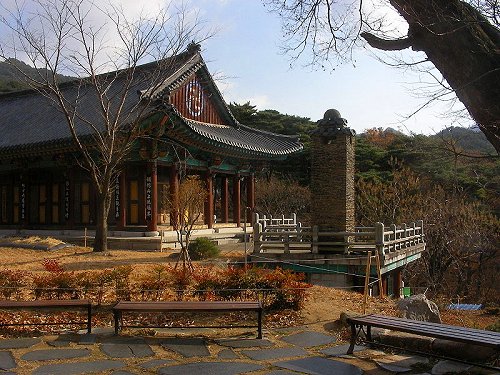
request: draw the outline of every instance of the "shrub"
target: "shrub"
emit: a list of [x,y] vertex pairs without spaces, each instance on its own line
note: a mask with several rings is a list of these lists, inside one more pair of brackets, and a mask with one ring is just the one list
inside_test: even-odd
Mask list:
[[288,309],[299,310],[303,305],[306,295],[306,289],[311,286],[303,282],[304,275],[295,273],[289,270],[283,270],[279,268],[272,270],[263,269],[255,267],[247,268],[228,267],[227,269],[197,268],[196,272],[192,274],[194,281],[193,288],[195,289],[193,293],[196,297],[202,300],[236,300],[261,299],[264,307],[269,310],[281,310]]
[[198,260],[212,258],[218,256],[220,253],[220,249],[212,242],[208,238],[202,237],[196,239],[190,243],[188,248],[190,256],[192,260]]
[[147,274],[141,276],[136,284],[141,295],[141,300],[160,300],[166,290],[171,282],[171,275],[168,271],[168,268],[162,264],[156,265],[149,269]]
[[0,292],[5,299],[10,299],[12,295],[18,296],[23,288],[27,283],[28,273],[24,271],[19,271],[4,269],[6,270],[0,270]]
[[36,299],[40,298],[40,297],[49,299],[54,298],[60,299],[61,298],[73,298],[77,292],[77,278],[75,278],[74,272],[68,272],[64,270],[56,260],[50,259],[45,259],[42,263],[43,266],[47,272],[33,277],[33,291]]
[[79,288],[80,293],[82,298],[86,298],[93,299],[97,305],[101,305],[105,296],[111,288],[113,279],[113,271],[108,269],[100,271],[94,271],[84,272],[76,274],[76,282]]
[[494,323],[490,325],[485,328],[487,330],[496,332],[500,332],[500,320],[499,320]]
[[302,308],[306,295],[306,288],[310,287],[310,285],[303,282],[304,278],[304,274],[299,273],[295,273],[290,270],[284,270],[280,268],[275,269],[266,273],[263,278],[263,281],[268,292],[266,292],[266,297],[263,302],[264,306],[271,310],[279,310],[288,309],[299,310]]
[[118,300],[131,300],[131,294],[130,275],[133,269],[131,266],[120,266],[113,269],[110,274],[112,282],[114,283],[116,298]]

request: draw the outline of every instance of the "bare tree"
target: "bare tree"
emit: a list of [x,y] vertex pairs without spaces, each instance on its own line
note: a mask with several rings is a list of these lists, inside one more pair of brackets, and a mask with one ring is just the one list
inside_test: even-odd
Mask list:
[[454,295],[471,298],[472,301],[487,301],[496,303],[498,299],[497,279],[499,254],[498,243],[500,220],[480,207],[480,205],[467,199],[464,195],[456,192],[447,192],[440,186],[419,177],[409,169],[399,164],[393,164],[392,178],[386,182],[357,180],[356,210],[358,223],[362,225],[369,225],[376,221],[382,221],[386,224],[409,222],[417,217],[424,220],[425,228],[426,251],[422,255],[421,259],[407,266],[405,276],[411,280],[413,286],[429,287],[432,292],[447,296]]
[[[26,60],[39,71],[37,76],[30,76],[18,68],[19,75],[51,105],[59,111],[70,131],[78,164],[88,172],[95,189],[97,201],[95,251],[107,251],[107,222],[111,201],[111,189],[123,162],[128,156],[133,145],[141,138],[152,146],[158,143],[153,141],[162,134],[162,126],[166,118],[161,113],[164,100],[153,95],[165,78],[164,74],[178,63],[179,55],[190,41],[208,37],[208,33],[201,35],[202,27],[198,17],[183,8],[169,7],[155,11],[152,17],[143,12],[133,19],[127,17],[123,9],[115,6],[99,7],[94,3],[86,0],[33,0],[20,5],[17,1],[13,10],[0,5],[3,15],[0,20],[11,32],[1,45],[0,52],[2,58],[14,57]],[[77,76],[76,81],[61,83],[59,74]]]
[[[310,49],[312,53],[312,64],[319,64],[334,61],[344,61],[350,58],[352,50],[364,40],[374,49],[393,52],[410,49],[423,52],[426,56],[415,61],[406,61],[405,67],[424,65],[423,69],[433,75],[433,80],[441,89],[429,95],[429,101],[441,99],[451,91],[455,93],[479,127],[498,152],[500,152],[500,90],[498,84],[500,80],[500,53],[499,4],[496,0],[307,0],[264,0],[266,4],[282,18],[285,38],[285,51],[297,57]],[[403,36],[391,22],[391,18],[383,14],[386,9],[397,13],[406,24],[407,32]],[[441,78],[428,68],[430,64],[442,74]]]
[[182,179],[179,185],[179,189],[177,194],[173,196],[165,193],[163,205],[175,215],[174,222],[178,224],[176,230],[178,242],[181,246],[181,250],[175,268],[181,263],[184,271],[192,272],[193,268],[189,252],[189,245],[192,233],[195,226],[203,211],[206,198],[208,193],[204,184],[198,176],[189,176]]

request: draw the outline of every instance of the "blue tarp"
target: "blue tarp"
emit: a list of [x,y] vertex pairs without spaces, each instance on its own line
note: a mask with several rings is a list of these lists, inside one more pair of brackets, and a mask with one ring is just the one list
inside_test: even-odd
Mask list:
[[449,311],[450,310],[479,310],[483,307],[482,306],[481,304],[459,304],[461,303],[453,304],[453,303],[448,306]]

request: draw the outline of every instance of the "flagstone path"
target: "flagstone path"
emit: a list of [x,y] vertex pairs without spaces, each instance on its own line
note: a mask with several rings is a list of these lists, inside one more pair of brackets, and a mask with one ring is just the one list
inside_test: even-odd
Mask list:
[[[199,337],[138,337],[116,336],[105,331],[93,335],[63,334],[57,337],[0,339],[0,374],[66,375],[81,374],[108,374],[119,375],[142,374],[234,375],[238,374],[283,375],[313,374],[320,375],[333,374],[352,375],[371,374],[375,375],[396,374],[444,374],[451,371],[468,371],[474,373],[472,366],[450,361],[438,361],[419,356],[391,354],[356,345],[354,355],[346,355],[348,344],[337,345],[337,337],[316,331],[296,328],[297,329],[269,331],[264,339],[243,338],[221,339],[211,339]],[[495,374],[495,371],[482,370],[481,374]]]

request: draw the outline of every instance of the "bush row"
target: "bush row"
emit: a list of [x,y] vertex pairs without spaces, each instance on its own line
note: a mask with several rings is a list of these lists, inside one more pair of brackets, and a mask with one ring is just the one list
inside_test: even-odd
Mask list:
[[77,272],[64,270],[56,260],[45,260],[43,264],[45,272],[33,273],[8,269],[0,270],[0,295],[7,299],[55,299],[82,298],[89,299],[96,304],[112,303],[118,300],[251,300],[260,299],[267,310],[300,309],[305,300],[306,289],[310,286],[303,282],[303,275],[279,268],[271,270],[253,267],[249,268],[241,268],[195,267],[194,272],[187,272],[182,268],[177,268],[166,265],[153,265],[145,269],[137,270],[130,266],[122,266],[111,269]]

